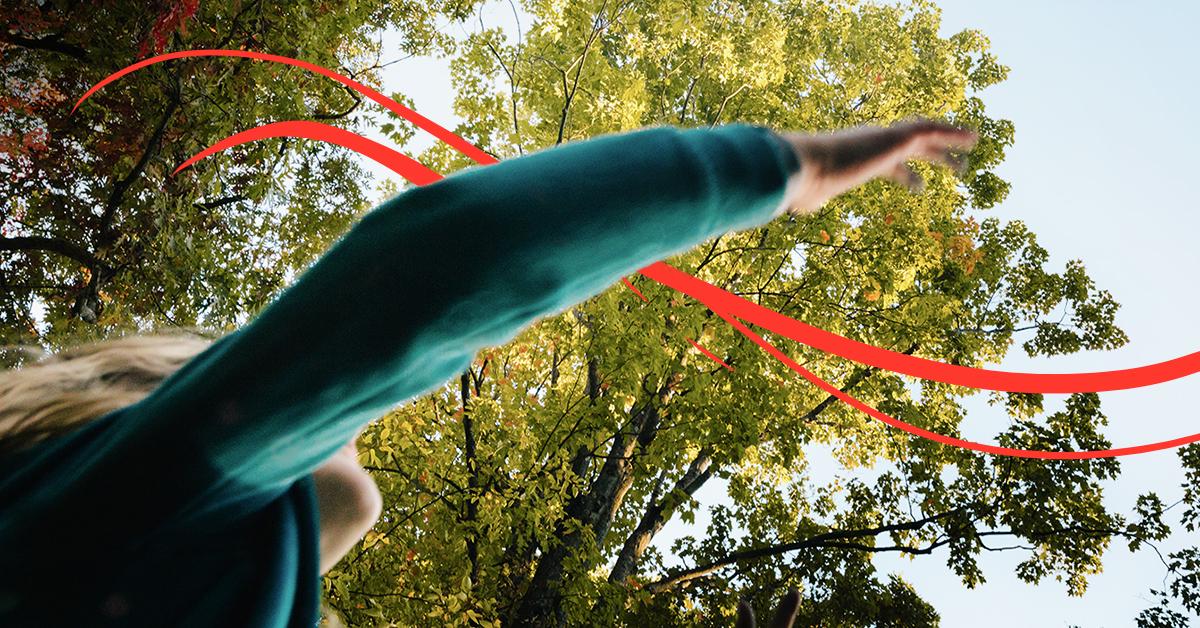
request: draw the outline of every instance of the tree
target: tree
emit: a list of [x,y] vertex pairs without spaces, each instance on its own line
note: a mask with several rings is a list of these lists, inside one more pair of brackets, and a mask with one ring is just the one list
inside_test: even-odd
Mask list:
[[75,101],[98,80],[138,60],[164,51],[209,48],[235,48],[297,57],[351,74],[361,81],[375,82],[383,60],[377,34],[389,26],[404,33],[401,48],[388,55],[425,54],[451,43],[435,26],[436,17],[458,19],[470,14],[473,2],[296,2],[165,0],[111,3],[3,1],[6,24],[0,35],[4,87],[0,105],[0,318],[0,345],[23,343],[55,348],[124,331],[170,325],[222,329],[246,321],[367,209],[366,176],[354,156],[334,147],[286,140],[267,141],[223,153],[176,177],[171,170],[201,149],[240,130],[277,120],[317,119],[356,128],[363,124],[362,98],[337,84],[299,69],[247,60],[207,58],[171,61],[138,71],[105,88],[73,112]]
[[[1115,303],[1075,261],[1057,272],[1025,225],[980,218],[1008,189],[993,172],[1013,138],[1012,124],[988,116],[979,92],[1006,76],[980,32],[938,36],[938,10],[926,0],[894,6],[827,1],[532,0],[524,6],[533,19],[513,42],[500,29],[482,28],[456,49],[434,22],[471,17],[478,2],[184,2],[3,4],[10,22],[0,36],[6,86],[1,104],[0,343],[34,342],[50,348],[160,324],[226,328],[254,315],[366,209],[365,175],[344,150],[298,141],[267,141],[227,151],[176,177],[167,176],[184,158],[237,131],[281,119],[333,120],[352,130],[370,123],[356,95],[299,70],[243,60],[191,59],[156,65],[125,77],[70,114],[72,102],[102,76],[161,51],[225,47],[299,57],[371,83],[384,60],[375,37],[383,27],[402,33],[402,54],[452,53],[462,135],[502,157],[651,123],[703,126],[739,120],[792,129],[821,129],[928,114],[978,127],[982,138],[962,179],[935,170],[922,197],[879,182],[831,203],[815,216],[713,239],[671,264],[777,311],[858,340],[937,360],[975,366],[999,361],[1019,338],[1030,356],[1119,347]],[[382,417],[364,435],[363,458],[381,486],[387,508],[375,531],[325,579],[327,600],[354,625],[629,623],[728,625],[742,596],[765,609],[792,585],[803,593],[799,622],[832,625],[933,625],[938,615],[907,582],[878,574],[869,559],[876,552],[942,553],[967,587],[984,581],[976,559],[983,550],[1029,552],[1017,573],[1031,582],[1054,576],[1079,594],[1114,539],[1139,549],[1167,536],[1163,500],[1148,492],[1128,516],[1105,509],[1100,482],[1120,472],[1116,460],[1049,462],[981,456],[897,434],[797,380],[784,367],[703,307],[644,278],[630,277],[644,301],[621,284],[485,353],[459,379]],[[889,414],[940,433],[956,435],[970,390],[911,380],[852,364],[767,336],[810,370]],[[1044,412],[1041,395],[992,395],[1011,423],[997,438],[1009,446],[1062,450],[1107,447],[1098,397],[1074,394],[1061,412]],[[1184,625],[1197,600],[1197,553],[1186,549],[1167,556],[1174,575],[1142,625]],[[653,542],[668,521],[694,519],[702,486],[725,482],[729,503],[710,506],[708,530],[661,551]],[[817,486],[805,471],[813,450],[829,446],[847,470],[875,468],[876,476]],[[1200,507],[1200,455],[1187,448],[1184,521],[1190,531]],[[447,174],[469,162],[440,145],[421,160]],[[413,131],[402,125],[383,128],[402,144]],[[688,339],[717,354],[724,366],[701,354]]]
[[[1186,628],[1194,623],[1195,616],[1200,615],[1200,546],[1192,545],[1170,553],[1164,560],[1168,573],[1160,588],[1151,588],[1150,592],[1156,598],[1156,604],[1142,611],[1136,618],[1139,628]],[[1147,498],[1144,508],[1166,510],[1181,503],[1184,507],[1180,515],[1181,526],[1189,533],[1194,533],[1200,523],[1200,445],[1193,444],[1179,449],[1179,455],[1185,474],[1182,497],[1171,506],[1163,508],[1162,502]]]
[[[869,559],[878,551],[941,556],[968,587],[985,581],[976,558],[984,551],[1025,551],[1018,575],[1032,583],[1052,576],[1080,595],[1114,539],[1137,549],[1166,537],[1162,500],[1149,492],[1128,515],[1107,510],[1100,482],[1120,473],[1118,460],[1044,461],[979,455],[898,434],[806,384],[703,306],[646,279],[630,277],[645,301],[621,285],[529,329],[508,345],[484,352],[458,380],[383,417],[364,434],[364,458],[383,491],[387,508],[375,531],[326,578],[329,600],[355,624],[443,622],[463,625],[664,624],[730,625],[741,596],[762,609],[793,585],[803,592],[800,625],[936,625],[938,614],[907,582],[878,574]],[[1005,196],[1009,185],[993,173],[1013,139],[1012,123],[989,117],[979,92],[1007,75],[978,31],[939,37],[939,10],[926,0],[891,6],[847,2],[568,0],[524,3],[533,21],[516,34],[482,26],[456,52],[451,63],[463,123],[457,131],[496,155],[511,156],[567,141],[654,124],[701,126],[741,120],[786,129],[822,129],[922,115],[944,117],[980,130],[965,176],[927,170],[929,189],[918,197],[881,181],[838,199],[811,218],[778,220],[763,228],[723,236],[668,261],[680,269],[785,314],[859,341],[970,367],[998,362],[1019,339],[1026,354],[1045,356],[1119,347],[1127,338],[1115,324],[1116,303],[1074,260],[1057,272],[1048,268],[1048,254],[1025,225],[980,216]],[[908,379],[767,337],[821,377],[895,417],[943,434],[957,435],[970,389]],[[1010,420],[996,438],[1004,445],[1058,451],[1108,448],[1098,395],[1072,394],[1062,411],[1045,412],[1041,394],[995,394],[990,399]],[[706,535],[684,537],[665,554],[651,543],[669,520],[694,520],[698,490],[715,479],[726,481],[729,503],[712,505]],[[875,469],[878,477],[817,486],[805,473],[810,451],[829,446],[846,470]],[[425,152],[421,161],[445,173],[470,163],[445,146]],[[694,349],[689,338],[717,354],[727,369]]]

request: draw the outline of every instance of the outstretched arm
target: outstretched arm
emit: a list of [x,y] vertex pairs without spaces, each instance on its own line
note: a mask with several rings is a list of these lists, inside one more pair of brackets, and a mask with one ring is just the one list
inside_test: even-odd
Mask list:
[[409,190],[368,214],[292,286],[248,325],[216,342],[132,410],[147,422],[161,421],[187,433],[221,476],[249,486],[282,487],[311,471],[369,421],[396,404],[433,389],[467,366],[480,348],[506,343],[530,322],[596,294],[627,273],[724,232],[765,222],[780,206],[785,182],[797,166],[796,158],[770,130],[739,126],[697,131],[660,128],[578,142],[459,173],[436,183]]
[[764,128],[737,125],[710,130],[653,129],[577,142],[453,175],[439,182],[405,192],[371,212],[257,318],[197,356],[115,424],[113,456],[129,456],[164,443],[182,444],[198,457],[155,485],[163,490],[207,492],[197,503],[220,504],[244,498],[267,500],[319,466],[365,424],[398,403],[435,388],[468,365],[479,348],[506,343],[529,323],[597,294],[628,273],[728,231],[760,225],[790,207],[797,211],[813,209],[826,198],[875,175],[893,175],[908,157],[931,157],[926,149],[951,137],[962,143],[968,136],[944,126],[845,131],[826,136],[778,135]]

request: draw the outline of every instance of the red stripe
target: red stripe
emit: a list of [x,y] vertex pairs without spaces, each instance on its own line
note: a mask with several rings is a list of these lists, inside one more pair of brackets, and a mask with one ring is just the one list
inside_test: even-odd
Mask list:
[[352,150],[378,162],[417,185],[423,185],[437,181],[443,177],[410,157],[379,143],[342,129],[311,121],[283,121],[264,125],[238,133],[213,145],[187,160],[175,170],[174,175],[216,152],[246,143],[275,137],[294,137],[329,142]]
[[1181,378],[1200,371],[1200,352],[1154,364],[1112,371],[1055,374],[999,371],[953,365],[891,351],[840,336],[798,321],[739,297],[661,262],[640,269],[640,273],[665,285],[693,297],[715,311],[720,310],[753,324],[825,352],[864,364],[907,375],[951,384],[990,390],[1037,393],[1065,393],[1122,390],[1148,386]]
[[[1008,448],[943,436],[890,417],[834,387],[800,365],[748,329],[736,317],[828,353],[893,372],[959,385],[992,390],[1052,393],[1095,392],[1143,387],[1184,377],[1200,370],[1200,352],[1149,365],[1113,371],[1084,373],[1044,374],[1000,371],[957,366],[895,352],[855,341],[792,319],[734,295],[659,261],[638,271],[642,274],[702,302],[767,352],[823,390],[885,424],[940,443],[986,453],[1029,458],[1054,459],[1078,459],[1116,457],[1166,449],[1200,441],[1200,434],[1142,445],[1105,450],[1069,452],[1053,452]],[[314,122],[292,121],[265,125],[227,138],[185,162],[176,172],[220,150],[258,139],[287,136],[332,142],[368,156],[420,186],[438,180],[442,176],[401,153],[350,132]],[[105,78],[81,97],[75,108],[103,86],[135,70],[170,59],[210,56],[244,57],[302,67],[341,82],[415,124],[481,164],[496,163],[496,159],[451,132],[398,103],[346,77],[313,64],[281,56],[234,50],[193,50],[160,55],[132,65]],[[689,338],[695,347],[725,367],[734,370]],[[647,300],[626,277],[622,281],[643,299]]]
[[801,366],[728,314],[714,310],[744,335],[796,372],[823,390],[855,408],[886,424],[914,435],[947,445],[992,454],[1035,459],[1069,459],[1073,460],[1116,457],[1144,453],[1177,447],[1200,441],[1200,433],[1169,440],[1134,446],[1103,450],[1091,450],[1067,452],[1020,449],[987,444],[941,435],[893,418],[877,410],[835,387]]
[[685,339],[705,355],[722,366],[730,371],[734,371],[733,367],[732,367],[690,338]]
[[368,87],[343,75],[314,64],[289,57],[241,50],[213,49],[199,49],[158,55],[133,64],[109,75],[86,92],[73,107],[72,113],[95,92],[112,82],[128,74],[151,65],[174,59],[201,57],[238,57],[279,63],[302,68],[335,80],[411,122],[480,164],[497,163],[497,159],[443,127],[416,112]]
[[622,277],[622,282],[628,287],[644,301],[648,302],[648,299],[631,283],[627,277]]

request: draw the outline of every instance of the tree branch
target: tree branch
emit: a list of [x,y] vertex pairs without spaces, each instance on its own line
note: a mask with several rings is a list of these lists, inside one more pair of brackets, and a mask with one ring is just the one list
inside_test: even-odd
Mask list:
[[0,32],[0,37],[4,42],[25,48],[54,52],[72,57],[82,61],[88,61],[88,53],[84,48],[61,41],[62,33],[52,35],[40,38],[30,38],[19,34]]
[[[708,575],[724,567],[743,561],[776,556],[798,550],[819,547],[836,547],[850,539],[872,537],[891,532],[917,530],[940,519],[945,518],[964,510],[965,506],[920,519],[908,522],[880,526],[872,528],[828,532],[798,541],[762,547],[734,552],[720,559],[692,568],[683,570],[648,585],[647,589],[653,592],[661,592],[683,583]],[[870,546],[854,546],[855,549],[870,548]]]
[[315,119],[328,120],[344,118],[359,108],[363,101],[362,97],[355,91],[343,85],[342,89],[352,97],[353,103],[346,109],[338,113],[330,113],[317,110],[312,114]]
[[654,498],[634,530],[627,539],[617,558],[608,578],[610,583],[619,583],[635,573],[640,558],[652,539],[662,528],[680,506],[711,478],[715,470],[713,466],[712,449],[706,447],[699,452],[683,475],[677,480],[672,490],[660,499]]
[[234,203],[251,200],[246,197],[239,195],[233,195],[206,202],[198,202],[194,203],[195,207],[206,210],[213,210]]
[[720,104],[719,108],[710,124],[710,128],[716,126],[720,119],[728,103],[748,86],[747,84],[743,84],[734,91],[725,97]]
[[140,158],[128,174],[114,185],[101,216],[99,226],[99,243],[102,249],[116,239],[111,225],[116,210],[120,205],[124,196],[134,181],[142,174],[150,159],[156,154],[168,124],[181,101],[181,92],[177,77],[175,86],[171,91],[171,95],[166,108]]
[[[582,544],[584,537],[578,528],[591,528],[591,537],[598,544],[602,544],[615,514],[632,483],[634,450],[645,451],[656,435],[661,419],[659,409],[667,406],[674,395],[680,373],[667,374],[665,383],[631,416],[628,427],[619,429],[613,440],[608,457],[587,491],[576,496],[568,503],[563,520],[558,523],[554,535],[558,542],[541,557],[527,591],[517,607],[514,622],[519,625],[537,625],[553,617],[560,617],[562,612],[562,584],[568,555]],[[573,521],[575,525],[567,525],[565,521]]]
[[[468,477],[468,490],[465,497],[466,519],[468,525],[475,525],[478,521],[477,493],[479,488],[479,477],[476,456],[476,443],[472,416],[467,407],[470,396],[470,386],[471,370],[469,366],[460,376],[460,385],[463,408],[462,422],[464,434],[464,456]],[[467,552],[471,567],[471,583],[478,583],[479,577],[479,567],[477,539],[474,531],[469,531],[466,535]]]
[[24,237],[0,238],[0,251],[19,251],[38,250],[56,253],[77,261],[90,269],[97,269],[105,265],[91,252],[72,242],[59,238],[35,236],[26,236]]
[[576,62],[578,64],[569,91],[566,82],[566,72],[562,74],[564,95],[564,104],[561,112],[556,144],[561,144],[563,140],[570,106],[577,91],[582,72],[589,52],[593,43],[598,36],[608,25],[601,19],[607,6],[607,0],[604,0],[593,22],[593,28],[586,41],[582,52]]

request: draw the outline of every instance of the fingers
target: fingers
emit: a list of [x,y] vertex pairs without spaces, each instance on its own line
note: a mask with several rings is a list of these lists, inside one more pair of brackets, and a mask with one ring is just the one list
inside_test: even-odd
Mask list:
[[967,165],[966,152],[973,148],[979,137],[975,132],[939,122],[924,120],[900,126],[902,130],[908,137],[908,158],[915,158],[946,165],[962,175]]
[[798,590],[793,588],[788,593],[781,601],[770,624],[770,628],[791,628],[798,612],[801,598]]
[[932,136],[917,136],[909,152],[905,157],[909,159],[919,159],[948,166],[960,175],[964,173],[967,166],[967,155],[962,148],[962,144],[954,143],[942,137]]
[[914,192],[920,192],[924,187],[924,179],[906,162],[913,158],[950,167],[960,176],[965,173],[968,166],[967,152],[974,146],[978,138],[975,132],[937,121],[922,119],[896,124],[891,128],[904,137],[901,160],[886,177]]
[[901,163],[896,166],[893,172],[889,174],[887,178],[898,184],[907,187],[912,193],[920,193],[924,188],[924,179],[911,166],[906,163]]
[[911,138],[919,138],[937,145],[963,150],[970,150],[978,140],[977,132],[940,121],[921,118],[898,123],[891,127]]
[[959,176],[965,175],[969,164],[967,154],[953,149],[947,149],[940,161],[951,167]]
[[[976,132],[931,119],[914,119],[887,127],[865,126],[839,130],[824,134],[791,133],[785,137],[795,150],[803,165],[796,180],[789,183],[789,202],[791,207],[811,211],[830,199],[878,177],[885,177],[918,192],[925,183],[907,163],[915,159],[949,166],[962,174],[967,166],[966,152],[974,146],[978,138]],[[793,213],[804,213],[793,209]]]
[[736,628],[755,628],[755,617],[752,609],[746,600],[742,599],[738,605],[737,619],[735,625]]
[[[797,589],[793,588],[782,599],[770,623],[768,628],[792,628],[794,622],[799,610],[801,598]],[[743,599],[738,604],[736,628],[756,628],[756,622],[753,610],[747,600]]]
[[[961,176],[965,173],[968,163],[966,155],[950,149],[927,151],[913,157],[948,166]],[[886,177],[890,180],[909,189],[912,193],[921,193],[925,187],[925,180],[908,162],[900,162]]]

